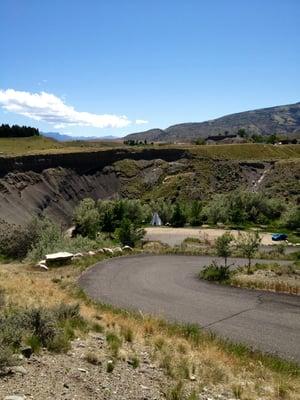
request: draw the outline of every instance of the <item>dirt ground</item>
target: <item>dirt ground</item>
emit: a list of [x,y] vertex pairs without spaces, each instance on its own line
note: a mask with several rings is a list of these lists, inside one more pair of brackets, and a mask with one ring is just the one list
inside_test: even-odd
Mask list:
[[[230,232],[234,237],[238,236],[239,231],[235,230],[228,230],[217,228],[183,228],[161,227],[150,227],[146,228],[146,232],[145,239],[149,241],[160,241],[169,245],[172,246],[181,244],[183,240],[189,237],[197,238],[204,241],[208,240],[213,242],[216,238],[220,236],[226,232]],[[262,240],[262,245],[275,245],[271,238],[272,233],[260,233]]]

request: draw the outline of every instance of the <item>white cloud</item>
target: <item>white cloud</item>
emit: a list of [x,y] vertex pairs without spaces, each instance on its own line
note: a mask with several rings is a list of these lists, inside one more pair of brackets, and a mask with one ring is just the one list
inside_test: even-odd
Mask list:
[[[35,120],[46,122],[52,124],[57,128],[72,126],[87,126],[99,128],[122,128],[128,126],[132,122],[124,115],[119,116],[111,114],[97,114],[86,112],[75,111],[74,107],[65,104],[62,99],[52,94],[45,92],[33,93],[22,91],[17,91],[13,89],[0,90],[0,105],[4,110],[28,117]],[[146,123],[146,121],[140,120],[136,120],[136,124],[141,123]]]
[[140,125],[144,124],[148,124],[149,122],[149,121],[141,119],[136,119],[135,122],[135,124]]

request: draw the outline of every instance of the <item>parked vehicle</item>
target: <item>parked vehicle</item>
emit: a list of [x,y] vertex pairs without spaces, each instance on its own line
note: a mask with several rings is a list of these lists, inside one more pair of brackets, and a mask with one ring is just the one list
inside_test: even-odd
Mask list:
[[288,235],[283,233],[276,233],[272,235],[272,240],[275,241],[279,241],[286,240],[288,237]]

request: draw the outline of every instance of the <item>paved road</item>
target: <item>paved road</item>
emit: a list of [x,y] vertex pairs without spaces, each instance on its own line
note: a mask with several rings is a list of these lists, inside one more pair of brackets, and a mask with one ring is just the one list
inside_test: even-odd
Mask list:
[[[300,362],[300,297],[234,288],[212,284],[198,279],[197,274],[201,267],[212,261],[211,257],[165,255],[159,256],[142,255],[138,256],[115,258],[95,265],[82,275],[79,282],[89,296],[100,301],[121,307],[139,310],[172,320],[184,322],[197,323],[204,328],[212,330],[223,336],[235,341],[246,343],[254,348]],[[241,259],[232,259],[236,265],[241,265],[246,262]]]

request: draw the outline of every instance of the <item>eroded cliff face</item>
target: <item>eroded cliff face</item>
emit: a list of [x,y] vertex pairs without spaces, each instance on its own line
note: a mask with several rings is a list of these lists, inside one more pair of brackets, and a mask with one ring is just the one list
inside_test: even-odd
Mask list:
[[[55,221],[66,226],[71,224],[74,207],[84,198],[104,199],[125,197],[149,200],[157,198],[167,198],[173,200],[179,198],[187,200],[196,199],[208,199],[212,194],[231,191],[240,188],[255,191],[273,190],[272,195],[299,195],[299,191],[293,189],[300,174],[299,163],[279,162],[245,162],[213,159],[193,156],[185,150],[171,149],[146,149],[142,150],[111,150],[86,153],[72,153],[41,156],[29,156],[0,158],[0,219],[19,224],[23,224],[35,215],[47,215]],[[289,182],[289,186],[275,184],[280,180],[284,170],[284,182]]]
[[[173,149],[160,151],[153,149],[141,151],[112,150],[84,153],[51,154],[47,155],[14,157],[6,157],[0,158],[0,218],[18,224],[23,224],[33,216],[45,214],[54,220],[66,225],[70,224],[74,207],[82,198],[89,197],[99,199],[117,198],[123,195],[123,187],[126,183],[126,174],[120,168],[113,166],[120,161],[130,159],[142,164],[148,163],[152,164],[151,160],[160,158],[169,162],[179,159],[185,155],[184,151]],[[125,176],[125,181],[121,180]]]

